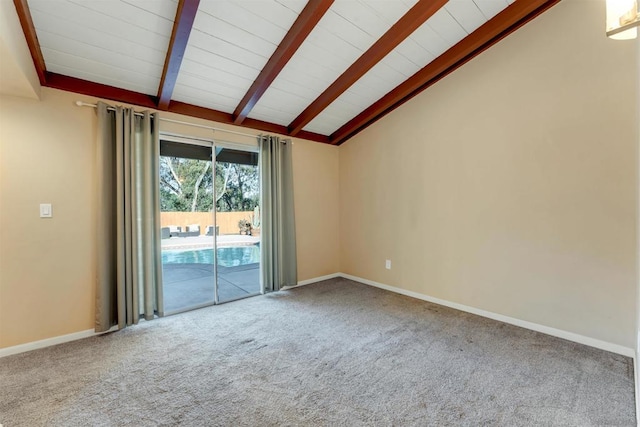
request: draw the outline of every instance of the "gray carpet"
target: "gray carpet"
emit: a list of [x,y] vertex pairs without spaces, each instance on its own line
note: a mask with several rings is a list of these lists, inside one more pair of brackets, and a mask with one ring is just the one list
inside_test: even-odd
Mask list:
[[0,359],[0,422],[6,426],[294,426],[325,425],[346,426],[369,425],[396,426],[497,425],[510,426],[555,425],[588,426],[635,426],[632,359],[340,279],[335,279],[287,291],[251,298],[148,322],[119,332]]

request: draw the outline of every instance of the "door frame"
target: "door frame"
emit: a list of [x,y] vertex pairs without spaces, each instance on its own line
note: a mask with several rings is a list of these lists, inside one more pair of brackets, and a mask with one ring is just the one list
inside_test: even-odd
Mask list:
[[[257,153],[259,157],[260,151],[257,141],[253,144],[246,144],[215,139],[198,137],[162,131],[159,134],[159,141],[163,140],[173,142],[185,144],[196,145],[211,148],[212,154],[211,165],[213,173],[215,174],[216,155],[216,148],[225,148]],[[218,292],[218,273],[217,250],[217,235],[213,232],[213,273],[214,297],[213,302],[208,302],[187,307],[188,308],[165,311],[165,315],[171,315],[211,306],[217,305],[259,295],[264,293],[264,286],[262,282],[262,261],[259,266],[260,272],[259,274],[260,280],[258,293],[248,295],[220,302]],[[217,225],[217,211],[214,203],[212,215],[214,227]],[[262,186],[260,182],[260,200],[262,200]],[[215,185],[213,197],[215,198]],[[259,170],[259,161],[258,163],[258,172]]]

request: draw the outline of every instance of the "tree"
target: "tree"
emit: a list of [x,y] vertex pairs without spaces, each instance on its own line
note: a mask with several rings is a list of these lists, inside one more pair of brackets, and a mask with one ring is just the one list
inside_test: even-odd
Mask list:
[[226,188],[222,189],[216,185],[216,189],[218,196],[216,199],[216,206],[217,210],[222,212],[229,211],[246,211],[253,210],[259,203],[259,180],[257,168],[256,166],[234,164],[232,163],[217,163],[216,168],[228,168],[229,176],[228,182]]
[[253,166],[219,162],[215,163],[215,174],[212,173],[210,161],[160,156],[160,185],[161,211],[211,211],[215,205],[218,211],[242,211],[253,210],[259,203],[259,183],[257,167]]
[[207,211],[212,209],[213,205],[212,197],[213,193],[212,182],[210,170],[210,162],[199,160],[160,156],[160,185],[161,211]]

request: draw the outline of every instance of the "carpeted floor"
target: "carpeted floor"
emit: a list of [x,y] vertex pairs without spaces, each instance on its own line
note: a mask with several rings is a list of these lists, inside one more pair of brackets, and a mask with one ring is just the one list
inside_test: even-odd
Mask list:
[[633,368],[628,358],[344,280],[335,279],[303,287],[198,310],[149,322],[115,333],[0,359],[0,422],[6,426],[298,426],[321,425],[344,426],[371,425],[395,426],[498,425],[508,426],[557,425],[584,426],[635,426]]

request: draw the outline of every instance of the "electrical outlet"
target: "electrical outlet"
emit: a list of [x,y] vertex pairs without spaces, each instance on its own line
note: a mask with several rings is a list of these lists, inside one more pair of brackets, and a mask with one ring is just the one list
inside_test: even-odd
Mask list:
[[385,268],[390,270],[391,268],[391,260],[386,260],[385,264]]

